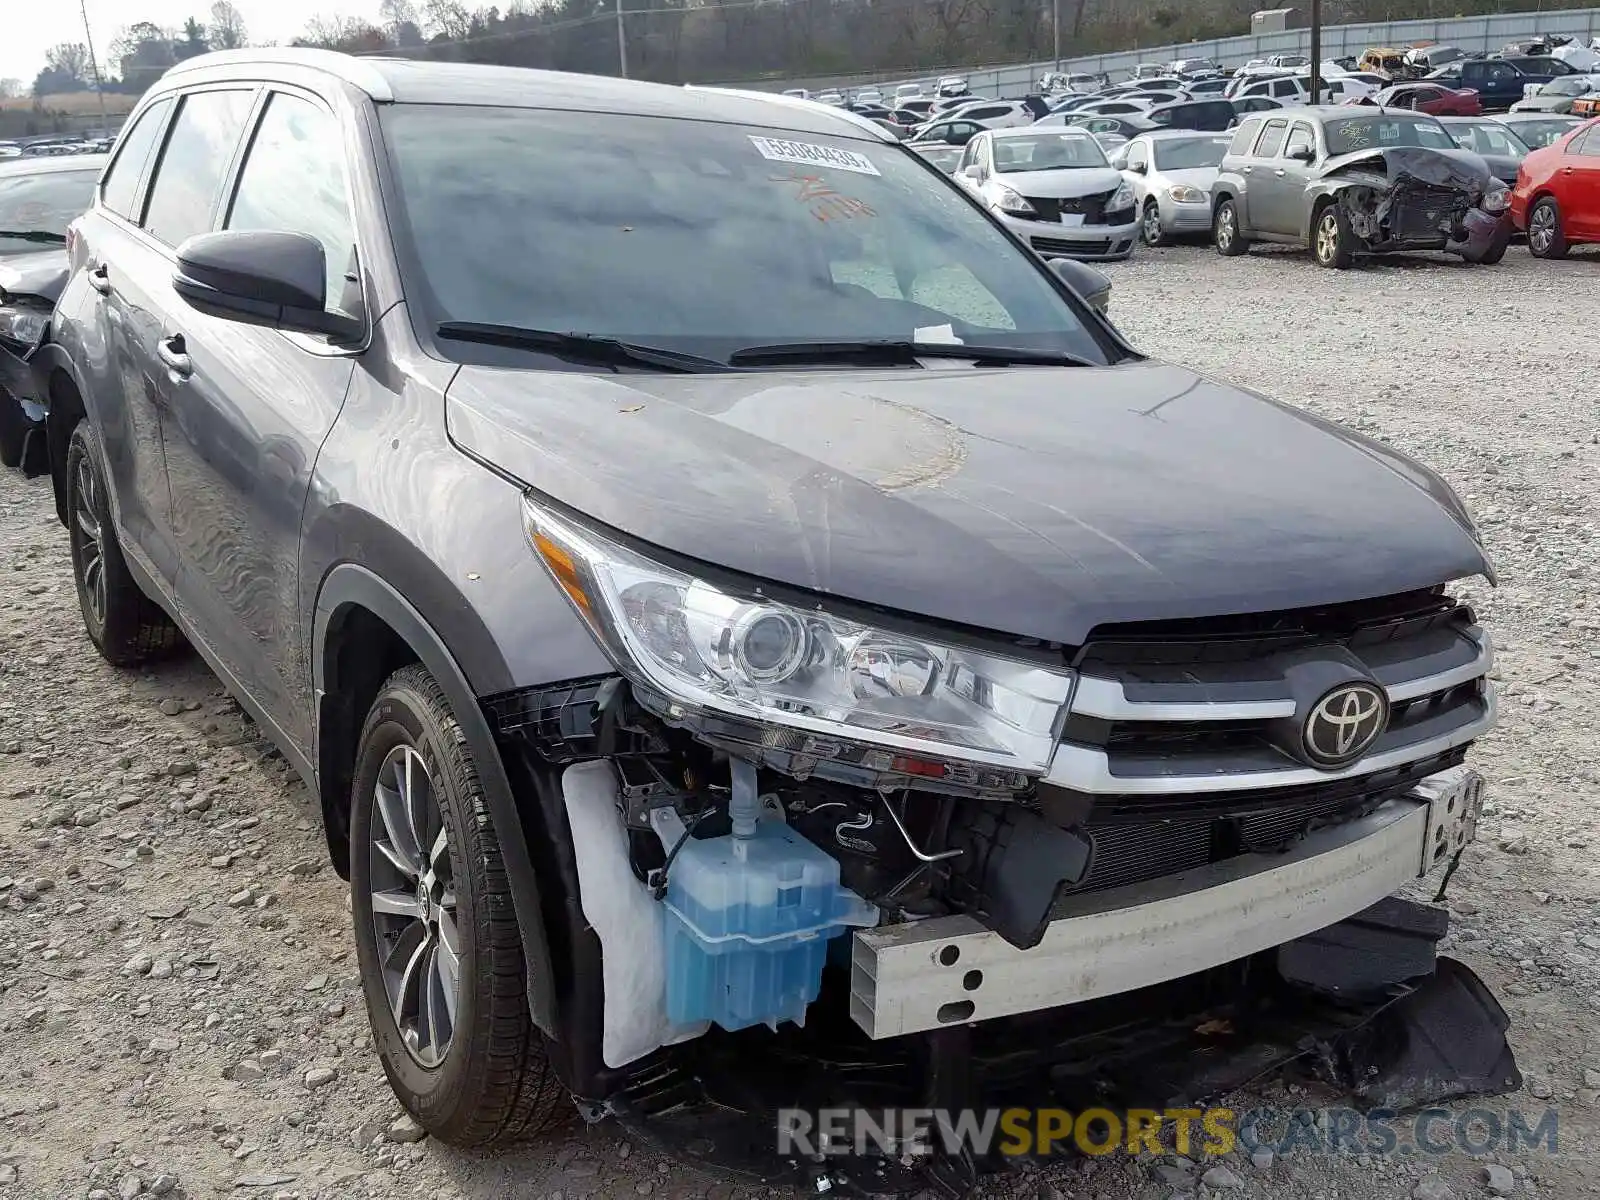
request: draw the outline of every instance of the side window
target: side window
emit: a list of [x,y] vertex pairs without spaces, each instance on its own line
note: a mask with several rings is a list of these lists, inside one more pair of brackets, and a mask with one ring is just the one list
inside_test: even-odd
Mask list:
[[135,220],[137,215],[133,210],[139,183],[172,103],[171,99],[161,99],[147,108],[122,138],[117,154],[101,181],[101,200],[108,209],[125,218]]
[[1135,144],[1127,151],[1126,160],[1127,167],[1132,168],[1146,167],[1148,163],[1148,152],[1145,144]]
[[1596,136],[1595,130],[1591,128],[1575,138],[1568,145],[1566,152],[1568,154],[1590,157],[1600,157],[1600,137]]
[[1278,80],[1273,82],[1273,95],[1277,97],[1283,97],[1294,96],[1299,92],[1295,82],[1291,80]]
[[1262,123],[1259,118],[1249,118],[1244,121],[1235,133],[1228,149],[1228,155],[1246,155],[1253,144],[1260,130]]
[[287,93],[272,94],[248,150],[224,229],[304,232],[322,243],[326,257],[326,298],[337,308],[352,264],[354,229],[347,199],[343,141],[337,119],[306,99]]
[[1284,152],[1285,157],[1292,156],[1296,150],[1310,150],[1315,154],[1315,139],[1312,129],[1304,123],[1297,122],[1293,127],[1285,145]]
[[1287,121],[1275,120],[1267,123],[1260,140],[1255,149],[1254,156],[1258,158],[1276,158],[1283,148],[1287,130]]
[[255,96],[252,90],[195,92],[183,98],[153,180],[143,222],[145,230],[164,244],[175,247],[190,236],[211,230],[215,204]]

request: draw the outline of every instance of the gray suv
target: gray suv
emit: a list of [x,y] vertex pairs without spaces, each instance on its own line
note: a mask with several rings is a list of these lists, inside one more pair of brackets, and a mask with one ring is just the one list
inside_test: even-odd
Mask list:
[[1511,238],[1510,192],[1479,155],[1460,148],[1435,117],[1365,105],[1300,107],[1249,116],[1237,128],[1211,190],[1214,243],[1222,256],[1241,256],[1255,240],[1312,248],[1317,264],[1332,268],[1348,268],[1358,255],[1420,250],[1447,250],[1472,263],[1499,263]]
[[[968,1103],[1080,1059],[1085,1037],[1148,1054],[1133,1014],[1182,1030],[1253,994],[1314,1021],[1398,1020],[1397,986],[1482,987],[1416,936],[1406,905],[1363,916],[1362,944],[1404,941],[1360,968],[1373,993],[1277,948],[1338,924],[1447,864],[1472,835],[1482,783],[1462,760],[1495,717],[1489,638],[1449,584],[1492,571],[1461,502],[1440,479],[1384,445],[1133,351],[1097,310],[931,165],[865,120],[798,100],[493,67],[256,50],[198,56],[167,73],[131,113],[91,207],[72,227],[69,276],[42,362],[55,487],[87,634],[111,663],[132,666],[189,642],[319,796],[333,865],[350,880],[355,944],[377,1054],[399,1099],[433,1135],[463,1146],[497,1145],[581,1105],[682,1138],[704,1162],[770,1143],[778,1105]],[[827,1168],[794,1154],[773,1169],[820,1173]]]

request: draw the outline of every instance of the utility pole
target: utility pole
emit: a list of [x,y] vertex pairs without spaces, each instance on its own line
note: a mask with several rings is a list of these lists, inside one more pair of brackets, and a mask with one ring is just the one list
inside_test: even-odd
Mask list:
[[615,9],[617,32],[617,40],[619,57],[620,77],[624,79],[628,78],[627,51],[623,15],[622,0],[615,0]]
[[91,30],[86,8],[86,0],[80,0],[80,9],[86,37],[86,48],[88,53],[90,68],[93,75],[101,123],[101,134],[107,133],[107,117],[104,100],[103,81],[98,69]]
[[1052,22],[1054,65],[1054,71],[1058,74],[1061,70],[1061,40],[1060,17],[1060,0],[1052,0]]
[[1321,88],[1321,0],[1310,0],[1310,83],[1312,103],[1322,103]]

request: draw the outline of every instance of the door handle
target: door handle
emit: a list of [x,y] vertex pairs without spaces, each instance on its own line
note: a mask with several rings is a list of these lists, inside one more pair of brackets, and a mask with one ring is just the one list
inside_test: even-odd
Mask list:
[[1285,169],[1280,168],[1275,170],[1275,175],[1280,178],[1284,177],[1286,173]]
[[187,354],[183,336],[178,333],[159,342],[157,346],[158,357],[168,369],[170,375],[180,379],[185,379],[192,375],[193,369],[192,358]]
[[112,289],[107,267],[102,264],[90,270],[87,275],[90,285],[100,294],[109,295]]
[[1250,165],[1246,165],[1241,168],[1243,174],[1247,174],[1252,173],[1253,169]]

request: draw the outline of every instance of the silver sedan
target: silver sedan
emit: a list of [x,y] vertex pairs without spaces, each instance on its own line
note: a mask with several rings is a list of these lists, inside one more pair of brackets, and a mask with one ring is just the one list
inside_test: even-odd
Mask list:
[[1141,237],[1147,245],[1158,246],[1178,236],[1207,234],[1211,227],[1211,188],[1230,140],[1230,135],[1192,131],[1171,130],[1142,133],[1117,149],[1110,159],[1134,191]]

